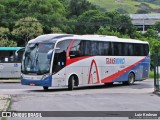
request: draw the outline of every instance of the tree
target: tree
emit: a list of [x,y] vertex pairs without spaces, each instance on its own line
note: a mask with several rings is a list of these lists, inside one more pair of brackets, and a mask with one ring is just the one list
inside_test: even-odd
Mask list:
[[74,16],[78,16],[89,10],[97,10],[96,6],[92,4],[86,0],[70,0],[69,7],[69,15],[70,17]]
[[1,26],[9,28],[9,30],[13,30],[12,29],[14,25],[14,22],[19,18],[21,17],[19,16],[23,15],[19,13],[17,8],[19,8],[16,6],[19,6],[19,2],[21,1],[18,0],[1,0],[0,3],[2,6],[2,8],[0,10],[0,16],[1,20],[0,25]]
[[115,36],[123,38],[130,38],[126,33],[125,35],[118,33],[120,32],[115,31],[111,31],[109,26],[105,26],[104,28],[103,26],[101,27],[100,28],[97,32],[96,34],[103,35]]
[[61,29],[57,27],[52,27],[51,29],[52,33],[63,33]]
[[111,21],[110,24],[107,25],[110,26],[110,31],[119,32],[119,33],[124,35],[127,34],[131,37],[133,37],[133,33],[136,32],[136,29],[131,22],[131,20],[129,16],[128,15],[124,15],[117,13],[119,12],[114,11],[112,12],[106,12],[105,15],[109,17],[110,17]]
[[137,10],[136,14],[147,14],[151,12],[147,9],[140,9],[138,10]]
[[23,18],[19,20],[15,23],[15,26],[12,32],[12,34],[16,36],[19,40],[24,40],[24,42],[20,41],[22,42],[19,42],[19,44],[23,44],[28,42],[28,40],[35,38],[37,36],[42,34],[43,33],[42,26],[38,21],[36,18],[28,17],[24,18]]
[[105,16],[104,14],[96,10],[90,10],[83,13],[83,14],[79,16],[77,21],[78,23],[76,27],[76,32],[79,34],[92,34],[96,33],[98,29],[102,26],[106,25],[106,24],[110,23],[110,18]]
[[6,39],[0,39],[0,47],[13,47],[17,46],[17,43],[15,41]]
[[127,15],[120,15],[119,18],[120,16],[119,21],[120,19],[119,23],[120,21],[120,27],[119,25],[118,31],[122,34],[128,34],[131,38],[132,36],[132,35],[135,31],[136,33],[136,29],[133,25],[131,21],[131,18]]
[[6,28],[0,27],[0,47],[6,47],[13,46],[17,46],[17,43],[16,42],[12,40],[8,40],[8,34],[10,33],[8,28]]
[[8,39],[8,36],[7,36],[9,33],[9,29],[8,28],[0,27],[0,39]]
[[154,26],[154,27],[160,34],[160,21],[157,21]]
[[145,32],[144,36],[147,37],[158,39],[158,32],[156,30],[152,29],[148,29],[146,33]]
[[67,16],[65,8],[62,3],[58,0],[21,0],[21,3],[20,1],[18,8],[20,9],[18,9],[20,14],[24,14],[22,15],[26,17],[28,16],[36,18],[43,26],[43,29],[44,33],[49,33],[51,32],[51,28],[55,26],[58,27],[60,27],[65,18],[66,14]]
[[123,8],[117,8],[116,11],[121,14],[129,14],[128,11]]

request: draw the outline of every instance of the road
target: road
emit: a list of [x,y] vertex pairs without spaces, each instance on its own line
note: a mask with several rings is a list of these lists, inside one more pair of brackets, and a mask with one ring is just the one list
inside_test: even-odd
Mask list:
[[[6,83],[0,84],[0,94],[10,94],[12,97],[12,104],[10,110],[17,111],[159,111],[160,109],[160,97],[151,93],[154,91],[153,84],[153,80],[145,80],[147,81],[137,82],[131,86],[125,86],[120,84],[116,84],[112,86],[106,86],[102,85],[98,86],[80,87],[72,91],[67,91],[67,88],[50,88],[49,91],[43,91],[42,87],[24,86],[23,86],[18,83]],[[84,119],[88,120],[88,119],[92,120],[97,119],[95,120],[107,119],[105,118],[76,118],[81,120]],[[74,120],[75,118],[58,118],[59,119],[62,120],[68,120],[72,119]],[[109,118],[112,120],[113,119],[114,120],[127,119],[129,118]],[[53,119],[57,120],[58,119],[56,118]],[[10,120],[14,120],[13,118]],[[17,120],[17,118],[14,119]]]

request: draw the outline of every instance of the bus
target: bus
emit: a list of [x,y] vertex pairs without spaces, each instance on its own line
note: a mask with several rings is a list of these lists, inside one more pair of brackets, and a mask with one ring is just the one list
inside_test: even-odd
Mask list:
[[22,47],[0,47],[0,79],[3,78],[1,79],[6,78],[20,78],[21,72],[21,59],[22,53],[19,53],[19,59],[16,59],[15,54],[16,51],[20,49],[22,49]]
[[30,40],[26,46],[23,56],[22,62],[21,77],[21,84],[24,85],[39,86],[43,86],[43,90],[48,90],[49,87],[61,87],[66,86],[69,90],[73,90],[75,86],[83,85],[98,84],[112,84],[115,82],[121,82],[124,84],[132,84],[136,81],[144,80],[148,78],[150,69],[150,60],[149,43],[144,41],[137,40],[131,39],[124,39],[112,36],[88,35],[82,35],[60,34],[48,34],[46,35],[41,35],[34,39]]

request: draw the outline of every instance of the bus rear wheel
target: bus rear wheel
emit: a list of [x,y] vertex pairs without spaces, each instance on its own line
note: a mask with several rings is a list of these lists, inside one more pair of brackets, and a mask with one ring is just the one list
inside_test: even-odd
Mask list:
[[133,85],[135,81],[135,77],[134,73],[131,72],[128,77],[128,81],[123,82],[124,85]]
[[108,82],[110,83],[104,83],[106,87],[107,86],[113,86],[113,82]]
[[45,90],[48,90],[48,87],[47,86],[43,86],[44,91]]
[[68,85],[68,90],[73,90],[73,89],[75,85],[75,77],[73,75],[69,78]]

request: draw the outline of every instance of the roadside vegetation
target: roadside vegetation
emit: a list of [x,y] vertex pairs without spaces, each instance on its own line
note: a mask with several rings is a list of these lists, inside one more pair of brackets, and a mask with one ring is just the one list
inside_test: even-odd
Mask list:
[[149,76],[149,78],[154,78],[154,72],[155,71],[151,70]]

